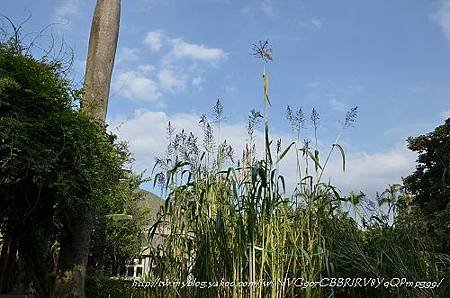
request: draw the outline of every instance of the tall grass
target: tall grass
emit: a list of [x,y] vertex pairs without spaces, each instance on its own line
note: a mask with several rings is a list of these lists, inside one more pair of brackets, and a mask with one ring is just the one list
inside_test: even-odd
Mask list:
[[[223,118],[223,105],[218,100],[213,109],[213,124],[204,114],[200,121],[203,131],[203,139],[200,143],[197,137],[184,131],[177,133],[169,122],[167,156],[156,161],[154,182],[167,192],[166,202],[151,230],[152,235],[163,234],[165,243],[153,250],[154,267],[153,274],[161,278],[177,281],[190,280],[217,282],[218,286],[207,289],[195,287],[187,289],[172,288],[173,294],[209,297],[334,297],[339,294],[352,295],[370,294],[369,290],[342,290],[318,287],[302,289],[285,281],[291,278],[301,278],[305,281],[316,281],[324,277],[373,277],[399,274],[399,277],[427,280],[438,277],[441,271],[432,269],[432,255],[419,255],[411,250],[419,248],[426,251],[421,238],[413,239],[411,234],[400,244],[392,227],[386,221],[382,224],[374,220],[369,225],[364,218],[365,227],[357,226],[363,216],[359,211],[364,195],[353,194],[344,198],[337,188],[322,180],[331,156],[336,151],[341,155],[343,167],[345,171],[345,156],[343,147],[338,143],[342,132],[356,121],[357,108],[353,108],[345,116],[342,126],[322,163],[318,147],[317,135],[320,117],[314,108],[310,116],[314,134],[313,141],[300,142],[307,120],[302,110],[287,109],[287,118],[295,137],[283,149],[281,140],[274,142],[270,136],[268,75],[264,66],[263,77],[263,114],[253,110],[248,117],[247,140],[241,158],[236,159],[233,149],[224,141],[217,143],[214,134],[215,127],[219,138]],[[297,182],[293,194],[287,194],[285,177],[280,173],[280,164],[289,154],[295,157]],[[255,133],[262,121],[264,132],[264,156],[258,159],[255,142]],[[266,43],[259,43],[256,53],[266,62],[272,59]],[[430,290],[417,289],[406,292],[429,296]],[[354,217],[360,216],[360,220],[354,221],[344,207],[351,204]],[[224,283],[252,282],[247,286],[220,286]],[[262,282],[272,282],[269,287]]]

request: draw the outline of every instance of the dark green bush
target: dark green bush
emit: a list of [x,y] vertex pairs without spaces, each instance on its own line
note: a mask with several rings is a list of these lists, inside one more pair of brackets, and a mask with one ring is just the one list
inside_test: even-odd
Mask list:
[[[110,195],[116,192],[120,180],[131,175],[122,168],[128,159],[128,153],[124,145],[117,143],[115,136],[108,133],[104,127],[88,119],[78,108],[79,92],[72,89],[69,81],[64,78],[61,63],[57,62],[40,61],[23,52],[22,48],[8,41],[0,44],[0,231],[6,243],[19,252],[19,261],[26,272],[21,272],[26,278],[25,284],[33,284],[33,288],[45,297],[50,292],[54,278],[54,258],[58,249],[58,240],[71,232],[70,221],[77,213],[80,208],[88,207],[95,218],[103,218],[121,198]],[[19,281],[12,278],[5,289],[10,289],[13,283]],[[14,275],[2,272],[4,276]]]

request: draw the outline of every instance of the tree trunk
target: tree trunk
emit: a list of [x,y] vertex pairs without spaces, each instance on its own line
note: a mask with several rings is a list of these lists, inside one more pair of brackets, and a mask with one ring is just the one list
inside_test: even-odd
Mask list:
[[120,19],[120,12],[121,0],[98,0],[96,6],[91,29],[85,77],[84,85],[83,104],[82,109],[91,117],[104,124],[106,118],[111,78],[118,38]]
[[9,231],[4,237],[3,240],[0,258],[0,293],[7,293],[11,290],[13,273],[14,267],[16,261],[17,251],[17,240],[13,232]]
[[27,271],[22,273],[27,274],[27,279],[33,284],[33,288],[40,297],[50,297],[52,287],[50,275],[52,272],[51,259],[46,252],[47,246],[42,246],[38,244],[46,241],[39,236],[48,231],[43,232],[39,230],[25,228],[32,226],[33,222],[25,222],[24,226],[21,230],[19,239],[18,240],[18,252],[22,263],[24,264]]
[[6,269],[8,264],[9,252],[8,254],[10,243],[9,231],[7,234],[3,236],[2,242],[1,245],[2,247],[0,255],[0,294],[2,294],[6,293],[6,278],[7,274],[6,273]]
[[[111,79],[118,38],[120,20],[121,0],[97,0],[96,6],[92,22],[87,59],[82,106],[82,111],[92,119],[101,124],[105,124]],[[58,272],[55,284],[54,297],[85,297],[84,288],[90,244],[90,238],[92,230],[92,215],[88,207],[83,207],[75,214],[68,214],[70,223],[70,233],[67,238],[62,241],[61,246]]]
[[87,266],[90,245],[90,241],[92,222],[92,217],[88,207],[81,208],[78,216],[72,216],[65,221],[64,225],[67,231],[61,241],[59,263],[55,288],[53,292],[53,297],[85,297],[85,281]]

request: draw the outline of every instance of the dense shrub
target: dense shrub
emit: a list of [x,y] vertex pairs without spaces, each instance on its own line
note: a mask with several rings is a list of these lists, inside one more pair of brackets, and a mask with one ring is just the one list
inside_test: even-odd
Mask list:
[[[15,259],[10,257],[17,250],[26,281],[20,281],[26,288],[32,283],[35,290],[45,296],[49,294],[53,282],[60,241],[72,233],[71,221],[79,208],[89,208],[95,218],[102,218],[120,203],[121,197],[111,195],[117,192],[120,179],[127,179],[131,175],[122,168],[129,157],[125,146],[117,142],[115,136],[106,132],[104,127],[91,121],[78,110],[79,92],[72,89],[69,81],[64,78],[62,63],[57,62],[38,60],[25,53],[22,47],[10,40],[0,44],[0,231],[3,236],[2,271],[2,283],[0,291],[8,291],[15,282],[14,277]],[[9,266],[4,266],[9,259]]]

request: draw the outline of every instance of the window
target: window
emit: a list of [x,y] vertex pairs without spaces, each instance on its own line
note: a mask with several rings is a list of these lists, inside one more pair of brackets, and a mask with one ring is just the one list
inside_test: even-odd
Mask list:
[[134,275],[134,267],[130,266],[131,267],[127,267],[127,276],[129,277],[133,277]]
[[142,276],[142,274],[143,268],[141,267],[137,267],[136,270],[137,268],[136,272],[137,270],[136,276]]

